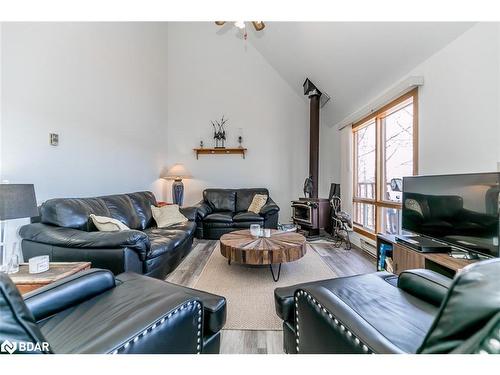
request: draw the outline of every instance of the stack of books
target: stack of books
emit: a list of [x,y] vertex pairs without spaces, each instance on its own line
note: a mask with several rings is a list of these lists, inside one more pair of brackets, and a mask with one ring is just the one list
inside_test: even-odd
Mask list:
[[386,271],[391,272],[389,273],[394,273],[393,262],[392,258],[387,257],[385,260],[385,267]]

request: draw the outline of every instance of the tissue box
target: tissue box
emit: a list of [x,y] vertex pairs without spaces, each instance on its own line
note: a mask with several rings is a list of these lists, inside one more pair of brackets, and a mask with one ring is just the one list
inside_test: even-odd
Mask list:
[[35,274],[44,272],[48,270],[49,270],[49,258],[48,254],[43,256],[39,256],[35,257],[29,259],[29,273],[31,274]]

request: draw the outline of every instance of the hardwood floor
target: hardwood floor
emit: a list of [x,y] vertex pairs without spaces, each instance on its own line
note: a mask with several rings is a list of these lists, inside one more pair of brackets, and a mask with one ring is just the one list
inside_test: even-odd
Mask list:
[[209,258],[216,246],[218,241],[214,240],[200,240],[194,239],[193,248],[189,254],[175,270],[167,276],[166,281],[189,287],[193,287],[204,268]]
[[365,252],[353,246],[352,250],[346,251],[342,249],[336,248],[330,243],[326,241],[311,242],[309,244],[322,258],[323,260],[339,277],[367,273],[376,271],[376,260]]
[[[227,330],[223,330],[221,338],[221,354],[282,354],[282,331],[276,331]],[[349,251],[333,247],[332,243],[320,240],[308,243],[308,246],[318,253],[328,266],[340,277],[371,272],[375,272],[375,259],[355,247]],[[192,251],[176,269],[167,277],[167,281],[189,287],[193,287],[204,268],[210,256],[216,247],[218,241],[210,240],[195,240]]]
[[223,330],[221,340],[221,354],[283,354],[283,342],[282,331],[263,331],[241,330]]

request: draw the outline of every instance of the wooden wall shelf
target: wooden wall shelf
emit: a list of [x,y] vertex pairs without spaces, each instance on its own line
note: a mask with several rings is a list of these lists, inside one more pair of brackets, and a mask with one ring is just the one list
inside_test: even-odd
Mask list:
[[195,148],[194,150],[196,154],[196,158],[198,159],[200,154],[201,155],[214,155],[233,154],[237,154],[241,155],[244,160],[246,158],[245,157],[247,149],[245,148]]

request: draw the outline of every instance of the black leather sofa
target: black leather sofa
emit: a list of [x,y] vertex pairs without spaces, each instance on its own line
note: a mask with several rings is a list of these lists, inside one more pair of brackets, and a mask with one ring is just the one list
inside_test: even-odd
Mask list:
[[[251,224],[259,224],[265,228],[269,228],[276,229],[278,224],[279,208],[274,201],[270,198],[268,190],[264,188],[249,188],[245,189],[207,189],[203,191],[203,200],[196,205],[197,211],[197,222],[196,237],[206,239],[219,239],[222,234],[237,230],[248,229]],[[253,199],[256,194],[268,195],[268,199],[265,206],[261,210],[259,214],[247,211]]]
[[[76,261],[92,261],[92,267],[111,270],[115,274],[131,271],[162,279],[176,267],[191,249],[196,226],[196,208],[188,207],[180,210],[190,220],[186,223],[178,224],[165,228],[157,228],[151,212],[150,205],[158,205],[152,192],[138,192],[136,193],[106,196],[94,198],[68,198],[52,199],[41,204],[39,222],[23,226],[20,230],[23,254],[26,259],[40,255],[49,255],[51,261],[57,262]],[[113,232],[98,232],[89,217],[92,213],[96,215],[112,217],[121,221],[132,230]]]
[[427,353],[500,353],[500,258],[480,262],[465,268],[452,280],[430,270],[413,270],[402,272],[399,277],[383,272],[327,280],[275,289],[276,313],[283,321],[285,353]]
[[[226,314],[226,303],[223,297],[179,286],[134,273],[125,273],[115,277],[109,270],[90,269],[36,290],[22,297],[8,276],[0,272],[0,342],[10,341],[12,349],[17,353],[87,353],[98,354],[109,353],[128,354],[132,353],[145,354],[168,353],[176,354],[187,353],[218,353],[220,345],[220,331],[225,324]],[[31,343],[27,351],[22,350],[20,342]]]

